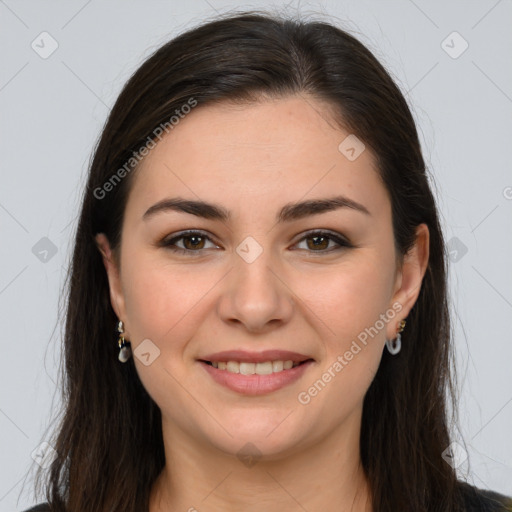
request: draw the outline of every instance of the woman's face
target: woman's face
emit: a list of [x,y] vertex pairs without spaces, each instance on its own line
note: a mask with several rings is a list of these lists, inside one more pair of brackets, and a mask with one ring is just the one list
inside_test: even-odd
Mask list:
[[[102,236],[97,237],[105,252],[113,307],[125,326],[125,338],[131,341],[135,365],[144,387],[161,409],[164,431],[203,448],[235,454],[244,449],[274,457],[303,449],[340,432],[358,432],[363,398],[379,366],[386,338],[396,338],[397,323],[406,316],[417,298],[428,257],[428,229],[420,229],[418,243],[399,269],[396,265],[389,198],[380,180],[372,151],[327,120],[326,106],[311,98],[294,97],[242,106],[224,104],[195,108],[151,151],[138,170],[127,202],[122,231],[120,270],[108,262],[109,248]],[[186,212],[161,202],[178,199],[213,205],[227,216],[223,218],[211,206],[188,206]],[[289,370],[288,361],[309,361]],[[359,207],[342,207],[342,196]],[[338,198],[338,207],[325,208],[326,202]],[[184,230],[198,232],[180,239]],[[245,353],[220,354],[239,350]],[[219,363],[216,368],[204,361]]]

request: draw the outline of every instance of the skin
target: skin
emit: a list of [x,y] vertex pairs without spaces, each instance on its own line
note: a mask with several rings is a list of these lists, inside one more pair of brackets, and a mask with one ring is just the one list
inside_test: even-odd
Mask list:
[[[398,322],[406,317],[417,299],[428,260],[429,234],[426,224],[418,226],[416,243],[399,267],[394,247],[389,197],[377,174],[374,156],[368,148],[353,162],[337,149],[348,133],[331,122],[322,103],[308,96],[295,96],[239,106],[225,103],[193,109],[146,157],[136,175],[124,215],[119,262],[115,258],[103,233],[96,237],[108,273],[112,306],[125,325],[125,339],[132,341],[132,350],[148,338],[161,352],[148,367],[134,356],[135,366],[144,386],[160,408],[167,464],[151,491],[150,511],[179,510],[222,511],[373,510],[358,451],[363,398],[379,366],[386,339],[395,339]],[[300,352],[314,358],[315,362],[296,383],[262,396],[245,396],[216,384],[195,359],[213,352],[232,349],[259,351],[275,348]],[[398,302],[401,310],[306,406],[297,401],[298,393],[308,389],[349,348],[358,335]],[[341,193],[365,205],[371,216],[346,207],[278,225],[274,215],[285,204],[307,199],[328,198]],[[143,220],[144,211],[165,197],[178,197],[218,203],[233,213],[229,223],[199,218],[191,214],[168,211]],[[187,229],[198,229],[211,237],[195,249],[189,239],[176,241],[177,247],[189,249],[190,254],[179,254],[157,244],[159,240]],[[346,237],[356,247],[339,249],[334,240],[316,249],[311,238],[304,239],[305,231],[325,228]],[[248,236],[255,238],[264,252],[249,264],[234,250]],[[249,468],[236,455],[248,441],[258,448],[260,458]]]

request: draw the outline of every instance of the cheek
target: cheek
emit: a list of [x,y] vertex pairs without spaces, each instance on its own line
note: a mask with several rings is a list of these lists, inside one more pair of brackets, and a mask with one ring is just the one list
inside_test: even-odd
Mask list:
[[[323,325],[322,330],[331,342],[326,347],[331,351],[337,351],[342,350],[352,342],[360,333],[374,325],[379,318],[388,309],[392,282],[389,268],[383,266],[372,258],[358,257],[335,269],[331,269],[321,274],[313,272],[306,278],[302,277],[295,287],[297,294],[315,314],[318,322]],[[377,329],[384,331],[380,322]]]
[[[316,293],[308,295],[307,304],[317,317],[316,325],[322,325],[324,351],[320,365],[314,378],[301,389],[302,394],[297,397],[300,404],[310,413],[310,418],[321,416],[327,419],[324,427],[329,428],[338,424],[349,416],[351,412],[359,408],[380,364],[385,338],[385,323],[381,319],[381,315],[394,315],[389,306],[390,277],[385,268],[372,264],[371,260],[361,261],[356,265],[348,266],[321,279],[316,279],[316,284],[321,285]],[[304,295],[306,289],[301,289]]]
[[137,342],[145,338],[154,339],[157,344],[163,345],[166,339],[172,338],[176,340],[182,339],[176,336],[176,332],[182,331],[185,324],[184,319],[193,315],[194,308],[206,294],[213,284],[212,275],[199,272],[193,265],[174,265],[170,264],[160,257],[153,257],[147,253],[134,249],[123,263],[122,272],[124,297],[127,317],[131,336]]
[[[147,366],[141,358],[135,357],[136,369],[143,386],[165,414],[173,414],[174,410],[182,411],[190,407],[190,395],[182,389],[192,389],[189,366],[184,364],[187,345],[198,329],[198,315],[202,315],[202,308],[205,297],[218,280],[209,272],[200,272],[192,265],[171,265],[167,262],[146,255],[133,252],[123,265],[124,293],[127,318],[128,318],[133,351],[138,352],[136,347],[148,338],[158,349],[149,344],[150,360]],[[190,417],[182,420],[191,422],[186,427],[190,429],[197,427]],[[200,406],[197,415],[201,413]]]

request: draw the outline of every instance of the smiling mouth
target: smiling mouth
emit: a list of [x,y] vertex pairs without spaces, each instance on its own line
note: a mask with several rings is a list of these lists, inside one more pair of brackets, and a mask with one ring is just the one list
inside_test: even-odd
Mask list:
[[219,370],[234,374],[251,375],[269,375],[275,373],[281,373],[314,360],[310,358],[303,361],[295,362],[291,360],[278,360],[255,363],[247,362],[230,361],[220,362],[222,361],[214,362],[202,360],[200,361]]

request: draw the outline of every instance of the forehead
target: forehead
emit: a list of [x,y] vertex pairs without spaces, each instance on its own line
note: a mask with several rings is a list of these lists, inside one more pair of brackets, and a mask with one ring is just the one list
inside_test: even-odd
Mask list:
[[166,196],[174,195],[223,203],[230,209],[243,205],[262,208],[275,203],[276,207],[289,201],[344,194],[360,202],[371,197],[370,204],[366,203],[369,210],[375,212],[386,208],[387,195],[378,174],[374,156],[367,147],[355,160],[349,158],[338,148],[351,134],[337,125],[334,121],[328,105],[308,97],[293,96],[288,98],[263,101],[244,105],[225,103],[197,107],[181,119],[167,135],[148,154],[135,174],[128,204],[140,211]]

